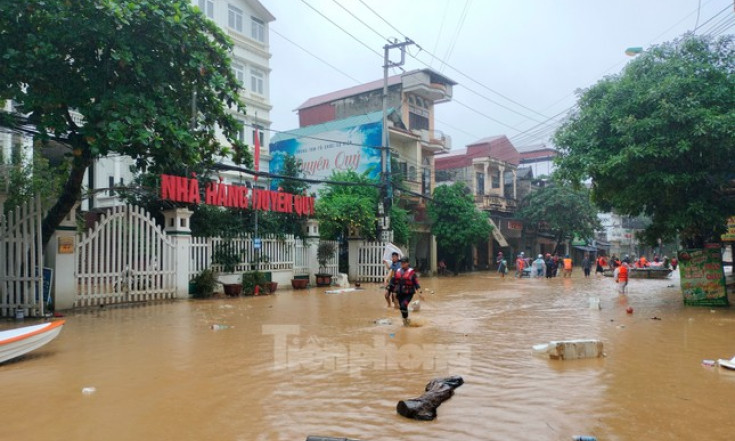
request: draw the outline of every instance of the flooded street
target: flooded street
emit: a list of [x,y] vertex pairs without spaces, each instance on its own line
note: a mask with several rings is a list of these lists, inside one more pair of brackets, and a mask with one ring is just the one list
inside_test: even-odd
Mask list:
[[[611,278],[583,279],[578,269],[572,279],[498,279],[496,273],[475,273],[458,277],[421,279],[427,298],[412,318],[417,327],[402,328],[398,311],[387,309],[378,285],[366,285],[363,291],[327,295],[324,289],[280,292],[271,296],[167,303],[147,306],[104,309],[70,314],[58,339],[18,361],[0,365],[2,440],[68,439],[78,441],[156,440],[297,441],[312,435],[354,438],[365,441],[414,440],[568,440],[575,434],[595,435],[600,440],[731,440],[735,403],[735,371],[701,365],[703,359],[732,358],[735,354],[735,310],[684,307],[677,279],[631,281],[627,298],[617,295]],[[430,423],[408,420],[395,413],[397,401],[418,396],[432,377],[461,374],[466,382],[438,410],[438,418]],[[555,361],[532,356],[531,346],[554,339],[595,338],[604,341],[606,359]],[[590,294],[600,296],[602,310],[589,309]],[[392,325],[375,325],[379,318],[392,318]],[[81,394],[84,387],[97,388],[92,395]],[[212,331],[212,324],[226,325],[227,329]],[[2,329],[17,325],[12,322],[2,322]]]

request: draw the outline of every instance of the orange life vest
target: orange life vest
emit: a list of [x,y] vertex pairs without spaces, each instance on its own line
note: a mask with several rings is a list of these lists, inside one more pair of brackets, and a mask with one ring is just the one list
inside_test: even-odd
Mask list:
[[622,282],[627,281],[628,281],[628,270],[627,266],[623,265],[619,267],[618,278],[618,280]]
[[572,270],[572,259],[570,258],[564,258],[563,261],[565,270]]
[[396,273],[395,279],[397,282],[398,292],[404,294],[412,294],[416,292],[416,287],[414,282],[415,278],[415,273],[414,269],[410,268],[406,270],[400,268]]

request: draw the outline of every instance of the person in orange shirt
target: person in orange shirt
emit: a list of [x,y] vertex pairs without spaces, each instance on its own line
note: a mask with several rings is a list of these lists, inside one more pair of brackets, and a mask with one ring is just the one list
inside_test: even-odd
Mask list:
[[637,263],[638,268],[645,268],[649,266],[649,264],[645,256],[641,256]]
[[614,276],[615,282],[619,284],[618,286],[618,290],[620,294],[624,294],[627,292],[628,280],[628,266],[625,262],[621,263],[616,260],[615,265]]
[[600,256],[597,258],[596,265],[596,269],[595,274],[598,275],[598,273],[601,277],[604,273],[604,269],[607,265],[607,262],[604,256]]
[[523,276],[523,272],[525,265],[524,254],[522,253],[520,254],[519,254],[516,260],[516,266],[515,277],[522,278]]
[[566,254],[564,259],[563,260],[563,277],[571,277],[573,267],[572,263],[572,259],[570,258],[568,254]]

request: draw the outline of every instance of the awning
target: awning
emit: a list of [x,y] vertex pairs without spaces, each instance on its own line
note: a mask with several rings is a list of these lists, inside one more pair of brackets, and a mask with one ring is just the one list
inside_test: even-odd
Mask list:
[[493,227],[492,234],[494,239],[498,242],[501,247],[508,247],[509,245],[506,239],[500,231],[500,230],[496,224],[494,223],[492,219],[488,217],[489,222],[490,222]]
[[580,250],[590,252],[596,252],[598,248],[590,246],[574,245],[573,247]]

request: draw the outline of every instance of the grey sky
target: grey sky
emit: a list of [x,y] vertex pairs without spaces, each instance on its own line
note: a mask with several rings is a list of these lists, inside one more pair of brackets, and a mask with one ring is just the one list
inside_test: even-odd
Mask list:
[[[482,84],[477,84],[414,47],[409,50],[419,61],[409,56],[404,69],[409,70],[426,67],[421,61],[458,82],[454,90],[454,101],[436,106],[437,128],[452,136],[454,150],[482,137],[505,134],[518,145],[543,142],[554,126],[530,134],[522,133],[575,104],[575,89],[588,87],[604,76],[619,72],[630,59],[623,51],[630,46],[648,46],[671,40],[695,27],[700,2],[698,33],[725,30],[728,34],[735,31],[733,0],[618,0],[608,1],[560,0],[552,1],[530,0],[362,0],[402,33],[415,41],[427,51]],[[270,48],[273,55],[270,90],[273,130],[287,130],[299,126],[293,110],[310,97],[353,86],[359,83],[318,60],[276,34],[280,34],[362,83],[382,78],[382,48],[386,41],[344,11],[338,4],[348,9],[383,36],[403,38],[358,0],[261,0],[277,19],[271,25]],[[372,52],[308,7],[307,2],[378,53]],[[495,91],[528,108],[502,98]]]

